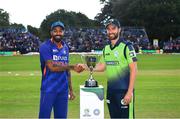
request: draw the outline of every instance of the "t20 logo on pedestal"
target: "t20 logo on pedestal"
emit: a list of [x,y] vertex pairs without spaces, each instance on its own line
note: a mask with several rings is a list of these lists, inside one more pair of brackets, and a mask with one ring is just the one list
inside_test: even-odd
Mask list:
[[84,113],[83,117],[90,117],[91,115],[89,113],[89,109],[84,109]]

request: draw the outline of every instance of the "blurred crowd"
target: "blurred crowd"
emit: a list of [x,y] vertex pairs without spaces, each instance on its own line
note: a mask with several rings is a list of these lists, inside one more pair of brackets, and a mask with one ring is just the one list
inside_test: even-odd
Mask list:
[[68,45],[71,52],[88,52],[94,50],[102,50],[107,43],[109,42],[107,38],[106,33],[104,29],[86,29],[88,28],[80,29],[70,28],[66,30],[64,38],[65,41]]
[[18,51],[22,53],[22,54],[30,52],[37,52],[39,51],[40,39],[34,35],[28,32],[23,29],[0,29],[0,51]]
[[178,38],[172,40],[172,39],[168,41],[164,42],[163,43],[163,48],[164,52],[169,53],[173,52],[171,51],[178,53],[180,53],[180,37],[176,37]]
[[152,49],[150,48],[151,44],[149,40],[146,32],[144,28],[127,27],[123,27],[122,30],[122,36],[127,40],[133,43],[134,47],[136,52],[139,52],[140,48],[142,50]]
[[[98,29],[78,28],[68,28],[65,31],[64,40],[68,45],[71,53],[72,52],[89,52],[93,50],[101,50],[103,49],[105,45],[109,43],[109,41],[106,34],[106,30],[104,29]],[[38,52],[39,50],[39,46],[41,43],[40,39],[27,31],[22,29],[0,29],[0,51],[20,51],[22,54],[30,52]],[[180,53],[180,37],[176,39],[164,41],[162,43],[162,40],[160,41],[158,46],[153,45],[152,41],[149,40],[145,30],[144,28],[124,27],[122,29],[122,33],[121,35],[131,42],[132,42],[137,53],[140,49],[143,50],[154,50],[163,49],[165,53],[166,52],[176,52]]]

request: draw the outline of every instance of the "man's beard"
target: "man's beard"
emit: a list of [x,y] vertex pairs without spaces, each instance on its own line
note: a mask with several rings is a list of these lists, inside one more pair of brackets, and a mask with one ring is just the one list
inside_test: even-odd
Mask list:
[[119,37],[119,33],[110,33],[112,34],[108,34],[108,38],[111,40],[115,40]]
[[62,40],[63,36],[59,35],[55,35],[57,36],[53,36],[53,40],[58,43]]

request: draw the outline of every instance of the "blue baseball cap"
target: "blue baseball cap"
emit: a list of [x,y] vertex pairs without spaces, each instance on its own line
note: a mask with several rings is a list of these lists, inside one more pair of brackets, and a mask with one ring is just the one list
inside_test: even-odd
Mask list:
[[112,24],[118,27],[119,29],[121,27],[120,22],[116,19],[110,19],[106,22],[105,27],[106,29],[108,25]]
[[60,21],[58,21],[53,23],[52,22],[51,29],[52,30],[54,29],[52,28],[59,26],[64,30],[65,28],[64,24]]

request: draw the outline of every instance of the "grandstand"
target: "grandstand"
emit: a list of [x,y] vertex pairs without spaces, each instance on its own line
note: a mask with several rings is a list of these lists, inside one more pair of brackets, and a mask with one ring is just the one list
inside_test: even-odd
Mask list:
[[9,28],[11,29],[1,29],[0,32],[0,51],[18,51],[22,53],[22,54],[30,52],[38,52],[39,45],[40,43],[40,39],[34,35],[29,32],[28,32],[23,29],[15,29]]
[[[68,45],[71,53],[72,52],[89,52],[93,50],[102,50],[105,45],[108,44],[109,40],[107,38],[105,29],[98,29],[78,28],[67,28],[65,32],[64,40]],[[28,53],[31,52],[38,52],[39,50],[39,45],[41,44],[41,40],[37,37],[29,32],[23,29],[14,29],[11,28],[7,29],[0,29],[0,51],[18,51],[22,54]],[[152,39],[150,43],[150,41],[145,30],[146,29],[142,27],[136,28],[138,27],[123,27],[122,30],[122,36],[128,40],[133,43],[136,52],[139,52],[139,50],[157,50],[162,49],[167,53],[177,52],[178,54],[180,51],[180,38],[174,39],[175,40],[162,41],[161,39],[160,45],[156,47],[152,44]]]

